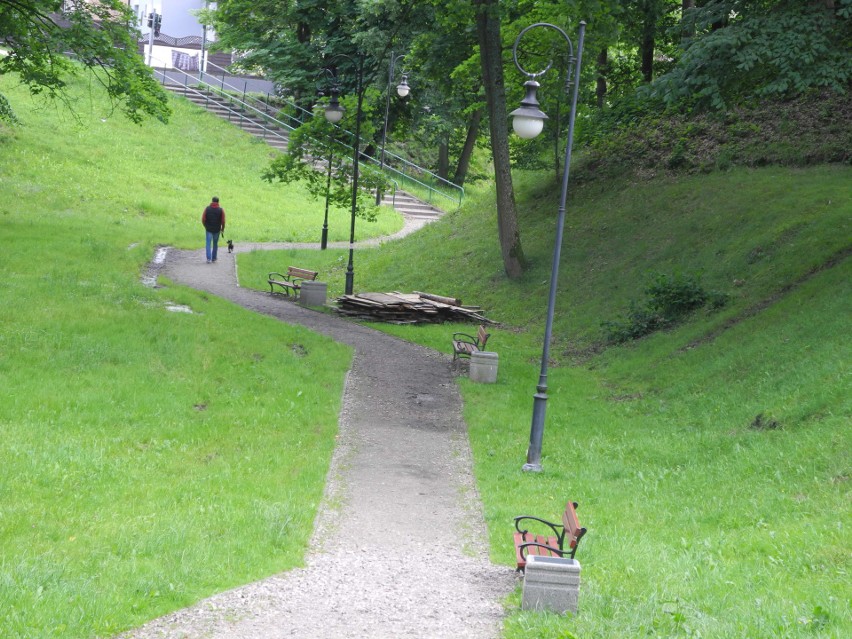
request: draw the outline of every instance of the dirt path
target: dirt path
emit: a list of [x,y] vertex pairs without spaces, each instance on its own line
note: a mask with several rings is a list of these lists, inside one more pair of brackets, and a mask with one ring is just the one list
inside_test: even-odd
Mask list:
[[516,577],[509,567],[491,565],[487,556],[485,526],[472,475],[466,428],[461,416],[462,402],[448,364],[448,357],[336,317],[308,310],[288,301],[236,286],[234,255],[224,253],[216,264],[206,265],[202,251],[168,251],[158,271],[173,281],[203,290],[290,323],[301,324],[355,347],[354,361],[346,383],[340,420],[340,435],[306,567],[217,595],[122,636],[126,639],[199,638],[211,639],[334,638],[492,638],[498,636],[502,614],[501,599],[513,589]]

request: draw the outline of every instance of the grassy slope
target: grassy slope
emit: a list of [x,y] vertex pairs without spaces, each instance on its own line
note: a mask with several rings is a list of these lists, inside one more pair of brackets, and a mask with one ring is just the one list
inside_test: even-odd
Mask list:
[[[357,290],[432,290],[484,305],[503,325],[491,339],[500,356],[499,384],[483,387],[461,380],[495,561],[510,563],[510,517],[521,512],[556,515],[566,497],[579,500],[581,521],[591,529],[580,550],[584,582],[577,619],[515,612],[507,620],[506,636],[567,637],[699,636],[710,637],[844,637],[851,634],[849,572],[850,450],[848,362],[849,260],[805,277],[850,244],[850,168],[818,167],[804,170],[770,168],[641,183],[609,182],[572,189],[562,271],[544,450],[544,474],[521,474],[540,348],[555,206],[555,187],[540,175],[517,175],[525,248],[533,266],[520,282],[508,282],[502,274],[491,195],[486,188],[473,192],[465,208],[406,241],[355,254]],[[228,182],[242,184],[230,197],[240,212],[261,198],[252,172],[206,180],[218,162],[195,164],[199,193],[180,194],[180,186],[195,179],[153,170],[158,191],[135,187],[135,176],[124,174],[119,188],[105,178],[101,196],[88,189],[93,166],[63,183],[77,162],[89,163],[87,148],[141,133],[135,151],[150,159],[151,129],[126,128],[98,139],[90,130],[75,133],[87,144],[45,129],[3,145],[1,212],[15,250],[0,257],[4,292],[21,303],[4,309],[0,374],[13,399],[3,408],[4,454],[13,464],[0,475],[2,513],[25,509],[0,518],[0,593],[4,636],[85,636],[139,621],[212,590],[284,566],[279,535],[295,509],[306,523],[321,477],[317,467],[298,489],[273,487],[250,504],[240,501],[239,491],[265,489],[276,462],[264,423],[297,424],[302,406],[261,403],[283,371],[338,375],[341,356],[327,343],[183,290],[150,291],[137,285],[137,270],[163,235],[198,246],[195,214],[175,215]],[[717,314],[700,313],[681,328],[591,357],[602,319],[613,319],[641,294],[649,270],[703,269],[706,284],[732,293],[732,304]],[[242,277],[261,288],[267,261],[319,268],[336,292],[342,289],[342,255],[331,252],[239,257]],[[446,351],[452,326],[382,327]],[[231,134],[206,132],[182,144],[194,157],[231,144]],[[234,519],[248,512],[250,523],[183,545],[181,535],[216,527],[224,519],[220,507]],[[226,407],[197,390],[200,370],[233,388]],[[234,554],[255,542],[275,548],[255,570]],[[258,218],[247,215],[245,239],[275,238]],[[165,301],[179,301],[205,313],[188,316],[163,313]],[[759,412],[781,423],[779,430],[760,431],[749,427]],[[326,452],[330,433],[318,424],[310,445]],[[276,343],[308,345],[308,358],[286,363],[301,347],[276,351]],[[249,439],[257,464],[233,447],[237,435]],[[32,523],[55,511],[63,514],[41,528]],[[256,157],[241,145],[225,157]],[[197,337],[220,331],[210,348]],[[176,472],[193,490],[175,490]],[[235,418],[258,428],[229,429]],[[44,168],[19,179],[34,161]],[[163,549],[183,550],[172,559]]]
[[[829,166],[804,169],[764,168],[634,183],[626,180],[587,184],[572,190],[557,309],[550,387],[542,475],[522,474],[546,305],[556,188],[540,175],[517,174],[523,236],[532,269],[517,283],[502,276],[491,197],[486,189],[473,195],[464,210],[408,239],[382,249],[355,253],[358,290],[429,290],[484,305],[502,323],[489,344],[500,354],[500,376],[495,386],[463,384],[479,486],[485,503],[494,560],[509,564],[511,517],[522,512],[556,516],[565,498],[579,500],[581,521],[591,529],[579,555],[585,569],[580,615],[574,619],[514,612],[507,623],[507,637],[629,637],[642,635],[724,637],[848,636],[852,631],[849,603],[850,419],[849,357],[850,267],[848,258],[852,201],[849,167]],[[731,294],[729,305],[716,313],[700,312],[677,329],[595,355],[602,337],[600,321],[617,317],[642,294],[651,272],[702,272],[705,286]],[[453,326],[381,327],[447,352]],[[343,287],[339,255],[315,257],[294,252],[286,261],[316,260],[337,292]],[[260,286],[264,267],[277,256],[259,254],[240,261],[244,284]],[[757,414],[781,424],[777,431],[751,428]]]
[[[264,184],[258,177],[270,157],[268,149],[232,127],[184,103],[174,102],[173,124],[137,127],[119,118],[101,119],[108,112],[96,89],[74,86],[80,122],[66,112],[35,104],[7,78],[1,78],[3,93],[12,98],[24,126],[0,131],[0,216],[5,249],[0,255],[0,384],[3,395],[0,417],[0,637],[104,637],[219,591],[301,564],[322,490],[337,423],[340,394],[351,351],[329,340],[178,287],[153,290],[142,286],[139,276],[157,244],[203,246],[200,213],[212,193],[220,194],[229,216],[229,236],[255,239],[313,239],[322,223],[322,204],[309,201],[299,190]],[[385,234],[401,226],[393,213],[363,233]],[[186,306],[194,313],[168,312],[168,305]]]

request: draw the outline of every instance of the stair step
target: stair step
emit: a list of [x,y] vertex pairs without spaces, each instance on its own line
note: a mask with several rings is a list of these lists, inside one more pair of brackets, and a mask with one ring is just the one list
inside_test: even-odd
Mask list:
[[[284,152],[287,148],[289,132],[270,124],[253,112],[241,113],[239,105],[232,105],[230,101],[212,93],[182,85],[165,84],[164,87],[177,95],[181,96],[217,116],[230,122],[244,131],[266,142],[271,147]],[[402,214],[415,219],[430,220],[438,219],[444,212],[404,192],[397,192],[395,197],[385,196],[383,203],[390,206]],[[315,168],[323,172],[327,166],[321,161]]]

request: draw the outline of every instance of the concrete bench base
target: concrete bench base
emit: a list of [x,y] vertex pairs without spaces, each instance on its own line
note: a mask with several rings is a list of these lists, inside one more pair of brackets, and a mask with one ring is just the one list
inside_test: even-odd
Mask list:
[[497,378],[498,366],[498,355],[496,352],[474,351],[470,356],[469,376],[472,381],[482,383],[495,383]]
[[522,610],[550,611],[560,614],[567,612],[577,613],[581,565],[576,560],[532,555],[527,558],[524,576],[522,603]]
[[324,306],[326,302],[327,292],[327,283],[318,281],[310,281],[306,280],[301,283],[301,291],[299,297],[299,303],[304,306]]

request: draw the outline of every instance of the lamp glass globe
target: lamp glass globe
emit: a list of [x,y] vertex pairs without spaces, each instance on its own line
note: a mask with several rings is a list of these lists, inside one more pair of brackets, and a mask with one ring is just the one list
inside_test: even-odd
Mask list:
[[339,123],[343,116],[343,110],[339,108],[325,108],[325,117],[329,122],[334,124]]
[[518,136],[524,139],[532,139],[539,135],[543,130],[544,122],[542,118],[531,117],[522,115],[516,115],[513,119],[513,129]]

